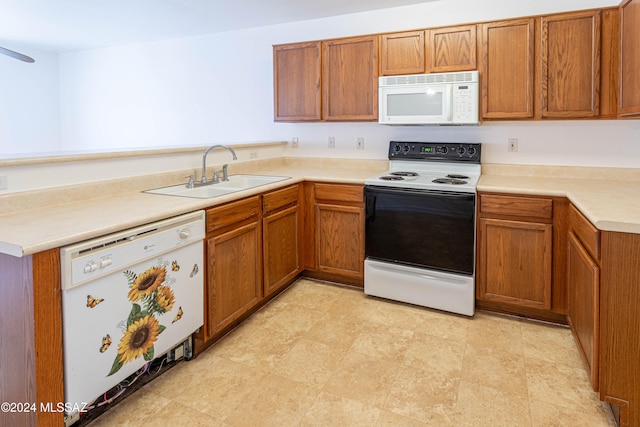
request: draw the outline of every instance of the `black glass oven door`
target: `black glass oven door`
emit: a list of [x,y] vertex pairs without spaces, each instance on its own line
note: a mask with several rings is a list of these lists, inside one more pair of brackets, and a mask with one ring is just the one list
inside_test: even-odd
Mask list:
[[365,239],[365,255],[369,258],[456,273],[472,275],[474,270],[475,220],[475,193],[432,191],[389,187],[365,186],[366,208]]

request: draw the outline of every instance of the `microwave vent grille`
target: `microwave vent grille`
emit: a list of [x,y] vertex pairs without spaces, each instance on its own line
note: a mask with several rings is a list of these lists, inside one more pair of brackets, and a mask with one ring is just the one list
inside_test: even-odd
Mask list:
[[385,86],[414,85],[419,84],[455,83],[460,82],[477,82],[477,71],[471,71],[467,72],[443,73],[406,75],[381,77],[380,85]]

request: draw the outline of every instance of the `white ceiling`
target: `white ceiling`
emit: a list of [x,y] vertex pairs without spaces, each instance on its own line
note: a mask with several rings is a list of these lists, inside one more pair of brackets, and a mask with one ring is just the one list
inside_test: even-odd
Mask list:
[[23,46],[58,52],[183,37],[300,21],[442,0],[0,0],[0,45]]

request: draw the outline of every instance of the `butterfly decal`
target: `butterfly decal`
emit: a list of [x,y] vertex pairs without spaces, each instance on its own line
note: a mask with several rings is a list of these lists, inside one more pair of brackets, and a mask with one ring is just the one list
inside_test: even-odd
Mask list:
[[87,295],[87,298],[86,307],[93,308],[97,306],[99,304],[105,300],[103,298],[97,299],[95,298],[91,295]]
[[196,265],[195,263],[190,274],[190,277],[193,278],[198,272],[199,271],[197,263]]
[[176,272],[180,270],[180,266],[177,260],[173,260],[175,261],[172,261],[171,266],[172,271]]
[[108,349],[112,342],[109,334],[106,335],[106,336],[102,338],[102,344],[100,348],[100,352],[103,353]]
[[181,319],[183,315],[183,311],[181,307],[179,307],[177,315],[174,318],[172,322],[173,323],[174,323]]

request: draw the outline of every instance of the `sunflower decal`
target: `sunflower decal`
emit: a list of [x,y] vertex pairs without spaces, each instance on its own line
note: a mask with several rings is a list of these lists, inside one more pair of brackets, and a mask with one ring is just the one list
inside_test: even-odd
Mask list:
[[117,349],[117,353],[108,376],[115,374],[126,364],[142,357],[148,362],[154,359],[154,345],[161,333],[165,330],[167,326],[161,325],[157,317],[172,310],[175,303],[175,295],[169,284],[173,283],[173,279],[168,279],[166,265],[162,265],[150,267],[139,275],[130,270],[123,272],[129,283],[128,299],[132,302],[132,307],[126,322],[122,322],[124,332]]
[[157,297],[154,302],[158,312],[163,313],[170,311],[173,307],[175,301],[175,297],[173,291],[167,286],[161,286],[157,292]]
[[123,364],[130,362],[142,356],[146,356],[153,347],[154,342],[157,340],[160,325],[157,319],[153,316],[146,316],[132,323],[127,329],[118,347],[118,355]]
[[164,282],[166,275],[166,269],[163,265],[159,267],[152,267],[145,271],[140,276],[136,276],[134,272],[128,271],[124,273],[130,279],[130,290],[128,294],[128,297],[131,302],[136,302],[151,296],[156,289]]

